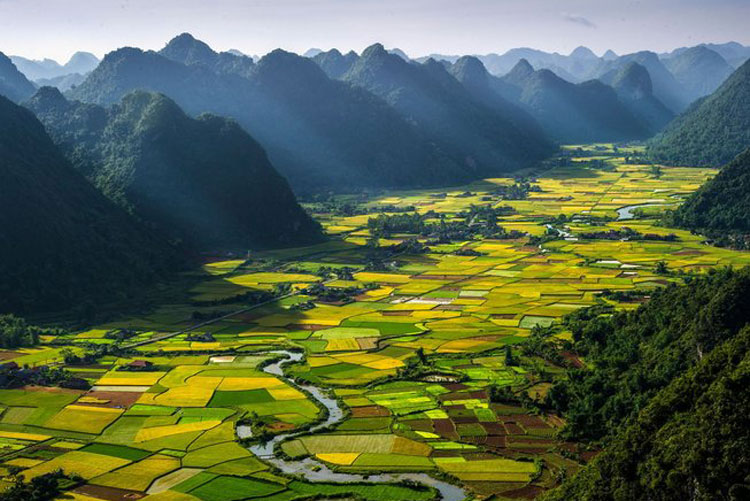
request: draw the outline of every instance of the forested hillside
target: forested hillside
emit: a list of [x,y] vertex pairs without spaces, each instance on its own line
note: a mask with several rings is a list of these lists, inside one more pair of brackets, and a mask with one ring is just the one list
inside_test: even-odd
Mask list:
[[263,148],[232,120],[204,114],[196,119],[189,118],[173,101],[162,95],[144,92],[135,92],[124,97],[121,103],[108,109],[93,105],[67,101],[56,89],[43,88],[28,104],[46,125],[53,138],[77,168],[111,199],[171,240],[184,242],[200,250],[245,249],[311,243],[321,238],[319,227],[298,204],[286,181],[271,165]]
[[471,179],[471,175],[457,159],[451,157],[381,99],[366,91],[329,78],[312,60],[280,50],[273,51],[254,64],[248,58],[227,53],[217,54],[195,39],[182,35],[169,44],[161,54],[130,48],[123,48],[108,54],[96,70],[70,94],[70,98],[102,105],[112,105],[133,90],[142,89],[164,93],[191,115],[210,112],[234,118],[268,151],[271,161],[298,191],[332,188],[431,186],[461,183]]
[[712,94],[694,103],[690,108],[677,118],[659,135],[651,141],[648,152],[657,161],[674,165],[697,166],[719,166],[727,163],[740,153],[750,146],[750,61],[745,63],[738,69]]
[[654,294],[650,301],[633,312],[599,316],[597,310],[583,310],[566,321],[573,333],[576,351],[586,359],[589,368],[573,370],[568,380],[557,384],[549,393],[548,402],[561,411],[568,420],[567,435],[580,440],[604,440],[606,448],[587,468],[542,499],[549,500],[651,500],[656,499],[735,500],[748,499],[750,464],[745,457],[750,443],[747,432],[750,421],[750,271],[725,269],[691,280],[685,287],[673,286]]
[[684,227],[705,234],[720,244],[744,248],[747,248],[746,235],[750,234],[750,149],[744,152],[723,168],[720,172],[689,197],[670,217],[669,223],[679,227]]
[[41,124],[30,111],[0,97],[0,277],[0,312],[34,312],[79,307],[85,302],[92,304],[131,296],[182,264],[182,259],[176,250],[156,235],[145,229],[101,194],[76,171],[54,145]]

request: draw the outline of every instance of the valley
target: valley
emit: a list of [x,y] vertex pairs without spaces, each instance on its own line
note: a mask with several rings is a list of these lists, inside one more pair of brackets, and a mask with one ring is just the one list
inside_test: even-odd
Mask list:
[[[73,383],[64,388],[32,383],[0,391],[0,482],[9,487],[16,473],[31,479],[63,468],[72,499],[183,501],[293,500],[311,497],[403,500],[460,499],[464,496],[527,499],[538,496],[576,474],[603,450],[597,440],[578,440],[547,397],[552,388],[576,369],[592,367],[576,349],[569,317],[589,306],[612,311],[633,311],[659,290],[689,283],[713,270],[750,265],[750,253],[708,245],[701,235],[663,225],[661,218],[719,172],[714,168],[656,166],[639,162],[644,147],[598,143],[566,146],[535,175],[487,179],[449,188],[365,191],[355,195],[321,195],[299,200],[330,238],[310,246],[204,257],[202,269],[183,273],[188,289],[164,296],[141,313],[119,315],[84,330],[42,333],[39,345],[0,351],[2,377],[22,366],[31,372],[64,369]],[[69,318],[45,315],[43,323],[67,322]]]

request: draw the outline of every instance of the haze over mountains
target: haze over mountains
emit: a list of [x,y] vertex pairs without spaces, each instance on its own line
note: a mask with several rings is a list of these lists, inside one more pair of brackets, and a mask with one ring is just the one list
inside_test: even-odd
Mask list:
[[[361,53],[317,50],[304,57],[278,49],[255,61],[237,51],[220,53],[188,34],[181,34],[157,52],[125,47],[110,53],[85,76],[64,71],[88,71],[96,62],[83,54],[63,66],[15,59],[31,76],[47,75],[68,91],[37,86],[8,58],[0,53],[0,93],[38,114],[54,144],[33,118],[4,101],[6,115],[36,138],[38,150],[59,167],[50,179],[71,178],[44,184],[50,202],[70,196],[54,191],[83,183],[81,198],[64,203],[91,217],[106,219],[144,247],[145,257],[125,246],[111,251],[94,235],[89,256],[110,253],[112,263],[130,259],[144,269],[133,281],[153,280],[165,266],[146,249],[166,252],[229,249],[262,248],[304,244],[321,239],[320,229],[296,202],[292,189],[298,193],[458,185],[486,177],[506,176],[535,165],[555,153],[557,143],[643,140],[651,138],[648,152],[655,160],[686,165],[723,165],[749,147],[750,62],[732,69],[748,52],[741,44],[702,45],[659,55],[649,51],[620,56],[610,52],[601,57],[582,47],[565,57],[519,48],[503,56],[410,60],[404,52],[374,44]],[[88,238],[78,220],[61,209],[62,227],[84,242]],[[19,142],[5,148],[5,170],[22,160],[27,143]],[[714,183],[744,183],[744,171],[735,165]],[[718,196],[701,195],[701,201],[685,205],[709,214]],[[22,185],[6,184],[14,189],[11,199],[24,196]],[[492,74],[512,59],[516,61],[502,75]],[[79,206],[89,203],[98,208],[91,215]],[[31,154],[29,164],[44,162]],[[48,202],[36,201],[41,211]],[[732,213],[744,218],[744,209]]]
[[[489,72],[497,76],[505,75],[524,58],[536,69],[549,69],[560,77],[573,83],[578,83],[600,77],[629,63],[635,61],[647,68],[651,77],[655,96],[659,99],[673,112],[680,113],[694,100],[710,93],[718,87],[733,69],[737,68],[750,57],[750,48],[734,42],[723,44],[701,44],[695,47],[677,49],[669,53],[657,54],[648,50],[619,56],[610,50],[600,57],[585,47],[579,47],[567,55],[546,52],[529,48],[512,49],[503,54],[489,54],[476,56],[486,67]],[[461,56],[432,54],[432,58],[454,62]]]
[[649,143],[649,154],[659,161],[671,164],[701,166],[718,166],[726,163],[750,146],[750,60],[739,68],[712,94],[695,102],[692,106],[676,119],[660,134]]
[[189,247],[203,250],[263,248],[314,242],[320,239],[320,229],[297,203],[286,181],[270,164],[262,147],[234,122],[221,117],[202,115],[196,119],[189,118],[173,101],[162,95],[136,91],[125,96],[119,104],[106,109],[96,105],[68,101],[55,89],[47,87],[42,89],[26,104],[43,122],[55,141],[77,169],[85,175],[106,195],[169,240],[187,243]]
[[[74,99],[104,105],[113,104],[132,89],[144,89],[160,92],[170,97],[192,115],[207,111],[233,117],[268,150],[272,161],[297,189],[317,186],[346,187],[384,186],[421,186],[459,183],[480,176],[508,172],[540,160],[551,151],[549,142],[541,136],[519,137],[516,145],[497,137],[489,141],[481,128],[472,124],[475,119],[490,123],[501,123],[504,118],[472,101],[453,80],[453,94],[443,94],[439,99],[456,99],[460,101],[438,103],[448,114],[444,118],[461,121],[461,129],[454,131],[466,140],[463,144],[451,143],[428,123],[416,121],[403,110],[389,104],[385,98],[356,85],[330,78],[310,59],[276,49],[253,64],[250,59],[230,54],[217,54],[188,34],[173,39],[160,53],[125,48],[108,54],[94,72],[69,95]],[[439,78],[420,71],[425,80]],[[411,71],[409,64],[399,58],[398,62]],[[443,77],[451,78],[443,69]],[[456,103],[467,104],[466,109]],[[515,132],[506,128],[508,135]]]

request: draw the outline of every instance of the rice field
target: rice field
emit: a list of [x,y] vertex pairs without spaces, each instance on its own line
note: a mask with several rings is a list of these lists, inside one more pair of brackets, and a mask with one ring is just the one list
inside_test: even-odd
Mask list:
[[[272,435],[302,429],[321,418],[320,409],[296,386],[260,370],[273,349],[304,350],[305,360],[286,369],[298,381],[329,388],[348,412],[345,420],[325,432],[299,436],[280,445],[289,458],[311,457],[340,473],[423,472],[446,476],[475,494],[511,500],[527,486],[543,489],[553,485],[561,471],[571,474],[594,454],[555,437],[564,423],[558,416],[533,413],[517,402],[490,402],[490,388],[505,388],[530,400],[543,398],[553,377],[563,374],[566,368],[523,353],[522,347],[534,330],[556,324],[563,315],[602,302],[624,309],[635,308],[652,290],[714,267],[750,265],[750,254],[707,246],[696,234],[660,226],[654,215],[675,206],[714,174],[715,170],[663,167],[660,178],[653,177],[648,166],[628,164],[607,145],[594,151],[613,168],[604,170],[589,168],[591,146],[570,147],[572,162],[542,174],[530,183],[539,188],[521,200],[503,200],[497,190],[516,181],[500,177],[449,190],[390,192],[364,197],[337,196],[370,213],[344,216],[329,212],[315,215],[333,239],[313,247],[218,257],[205,262],[200,280],[180,299],[157,306],[149,313],[92,326],[60,339],[80,354],[92,345],[117,343],[110,334],[125,329],[136,348],[127,357],[103,356],[93,365],[66,368],[92,385],[91,390],[32,387],[0,391],[0,466],[30,478],[61,468],[86,479],[73,498],[231,501],[243,499],[288,500],[313,495],[370,499],[429,500],[436,492],[402,485],[314,484],[276,474],[238,442],[237,423],[252,422],[253,430]],[[439,242],[426,235],[394,234],[378,241],[381,248],[415,238],[428,248],[416,254],[398,253],[374,267],[369,257],[373,249],[367,222],[382,207],[417,211],[429,222],[457,220],[470,206],[513,207],[497,221],[503,228],[523,233],[519,238]],[[61,363],[60,346],[44,345],[8,354],[16,363],[33,366]],[[281,299],[250,308],[242,298],[248,292],[280,289],[289,292]],[[617,208],[651,203],[648,214],[617,221]],[[326,287],[346,299],[333,301],[316,295],[314,286]],[[429,372],[413,372],[419,357],[429,359]],[[635,299],[613,293],[639,291]],[[221,317],[193,330],[190,326]],[[669,273],[656,272],[662,261]]]

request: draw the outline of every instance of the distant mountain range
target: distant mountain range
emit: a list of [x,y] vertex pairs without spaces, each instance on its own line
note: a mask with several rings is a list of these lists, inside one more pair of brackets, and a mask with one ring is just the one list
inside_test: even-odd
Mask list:
[[20,72],[9,58],[0,52],[0,96],[3,96],[13,101],[18,102],[28,98],[35,92],[36,86],[32,83]]
[[33,81],[41,79],[52,79],[73,74],[85,75],[94,69],[99,63],[99,59],[93,54],[86,52],[76,52],[66,64],[62,65],[56,61],[50,59],[38,60],[33,60],[18,56],[10,56],[10,58],[19,70],[29,79]]
[[[453,89],[468,107],[465,111],[454,103],[439,103],[462,115],[461,128],[452,132],[467,139],[461,146],[452,138],[435,134],[434,124],[418,121],[388,102],[384,95],[354,84],[354,77],[341,81],[330,78],[313,60],[279,50],[274,51],[255,63],[249,58],[226,53],[219,54],[185,33],[174,39],[159,53],[123,48],[109,54],[84,82],[68,94],[73,99],[103,105],[114,104],[133,89],[144,89],[163,93],[173,99],[190,114],[196,115],[207,111],[233,117],[264,145],[274,163],[298,191],[324,187],[340,188],[430,186],[462,183],[482,175],[507,172],[542,159],[552,151],[549,142],[541,136],[532,139],[537,143],[525,144],[523,136],[516,136],[522,144],[512,144],[499,135],[491,138],[466,115],[473,114],[488,124],[501,121],[501,117],[469,99],[454,80]],[[434,79],[426,69],[418,70],[423,78]],[[393,55],[394,60],[409,68],[411,64]],[[451,76],[441,68],[443,81]],[[507,128],[502,133],[515,134]]]
[[406,120],[414,124],[453,158],[460,162],[476,178],[496,175],[518,169],[551,154],[553,147],[545,138],[541,130],[525,112],[508,104],[501,106],[489,106],[473,97],[448,71],[443,65],[433,60],[418,64],[406,60],[400,55],[386,51],[382,45],[375,44],[364,51],[340,78],[344,81],[367,90],[383,99]]
[[669,124],[667,128],[650,142],[648,149],[649,154],[656,160],[667,164],[693,166],[720,166],[730,161],[741,152],[750,147],[750,60],[739,68],[712,94],[695,102],[691,107]]
[[105,197],[75,170],[55,146],[42,125],[29,111],[0,96],[0,233],[0,312],[55,311],[78,306],[89,300],[92,304],[126,298],[178,268],[184,263],[176,249],[159,236],[139,223]]
[[171,241],[184,242],[188,247],[199,250],[250,249],[306,244],[319,240],[321,236],[318,226],[297,203],[286,181],[270,164],[263,148],[232,120],[203,114],[196,119],[190,118],[170,99],[162,95],[138,91],[126,95],[119,104],[106,109],[96,105],[67,101],[57,89],[47,87],[42,89],[26,104],[44,123],[54,140],[77,168],[111,199]]
[[[512,49],[503,54],[489,54],[476,56],[485,66],[489,72],[497,76],[504,76],[523,58],[535,68],[551,70],[558,76],[573,83],[579,83],[602,76],[634,61],[647,68],[652,80],[654,95],[673,112],[679,113],[695,100],[713,92],[731,72],[750,57],[750,48],[734,42],[723,44],[704,44],[694,47],[677,49],[671,53],[658,54],[647,51],[619,56],[611,50],[599,57],[586,47],[579,47],[567,55],[528,48]],[[432,54],[416,61],[423,61],[428,58],[456,62],[461,56],[453,55]]]

